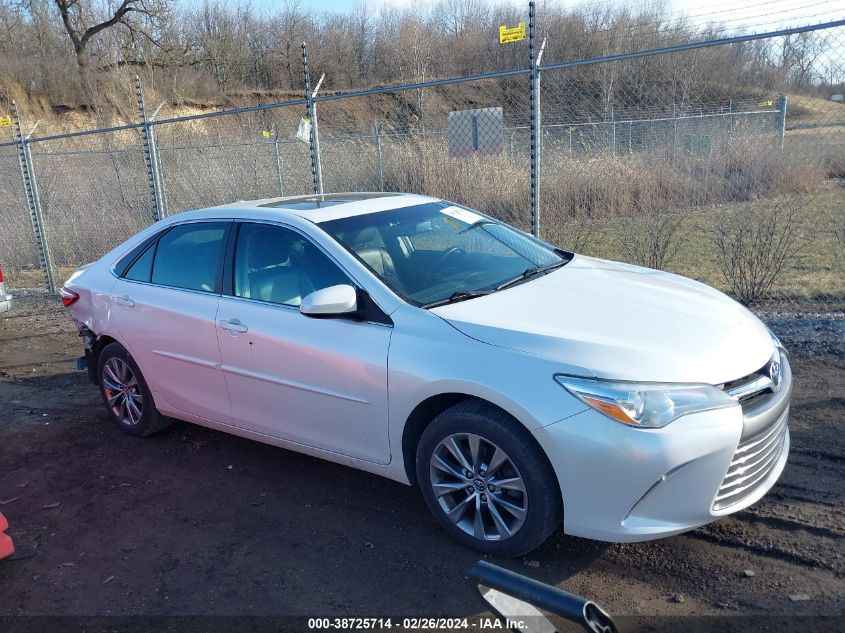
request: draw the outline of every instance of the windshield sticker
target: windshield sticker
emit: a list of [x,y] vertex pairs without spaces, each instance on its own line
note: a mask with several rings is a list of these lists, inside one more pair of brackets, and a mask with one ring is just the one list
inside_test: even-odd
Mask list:
[[450,216],[466,224],[471,225],[483,219],[480,215],[468,210],[453,206],[447,207],[440,210],[443,214]]
[[461,224],[453,219],[449,217],[445,217],[441,219],[448,224],[458,232],[463,231],[465,227]]

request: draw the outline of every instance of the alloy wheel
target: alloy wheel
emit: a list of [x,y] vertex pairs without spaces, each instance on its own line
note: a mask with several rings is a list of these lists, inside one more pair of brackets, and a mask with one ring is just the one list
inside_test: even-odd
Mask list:
[[102,380],[104,391],[109,408],[118,420],[125,425],[134,426],[141,421],[143,414],[143,397],[138,380],[130,366],[122,358],[112,357],[104,363]]
[[528,507],[528,497],[524,480],[512,460],[502,448],[481,436],[470,433],[457,433],[448,436],[439,442],[432,454],[430,462],[430,478],[433,492],[446,517],[467,534],[484,541],[500,541],[514,536],[525,523]]

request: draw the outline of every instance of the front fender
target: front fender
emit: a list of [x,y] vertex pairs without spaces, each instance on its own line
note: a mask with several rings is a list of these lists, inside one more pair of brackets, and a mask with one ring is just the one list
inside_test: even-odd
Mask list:
[[584,411],[587,407],[555,382],[553,374],[566,370],[561,365],[534,355],[499,347],[478,341],[460,332],[436,315],[409,306],[398,310],[392,315],[395,325],[388,360],[389,422],[391,454],[401,459],[404,427],[415,408],[422,402],[434,396],[445,394],[461,394],[486,400],[506,411],[530,431],[538,429]]

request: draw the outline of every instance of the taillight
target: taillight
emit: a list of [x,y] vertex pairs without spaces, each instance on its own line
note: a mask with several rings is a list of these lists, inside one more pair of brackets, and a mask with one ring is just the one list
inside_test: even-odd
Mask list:
[[0,270],[0,283],[3,283],[4,281],[4,277],[3,272],[1,267]]
[[75,303],[79,298],[79,294],[74,291],[67,288],[63,287],[60,292],[62,302],[65,307],[68,307]]

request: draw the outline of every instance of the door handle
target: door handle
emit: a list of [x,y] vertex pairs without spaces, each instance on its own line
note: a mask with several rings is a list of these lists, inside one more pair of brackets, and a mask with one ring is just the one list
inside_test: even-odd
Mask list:
[[119,297],[112,297],[113,302],[116,304],[129,307],[133,307],[135,304],[133,300],[127,295],[124,295]]
[[233,319],[219,321],[219,327],[224,330],[231,332],[238,333],[244,333],[248,332],[248,327],[240,322],[240,320],[236,318],[231,318]]

